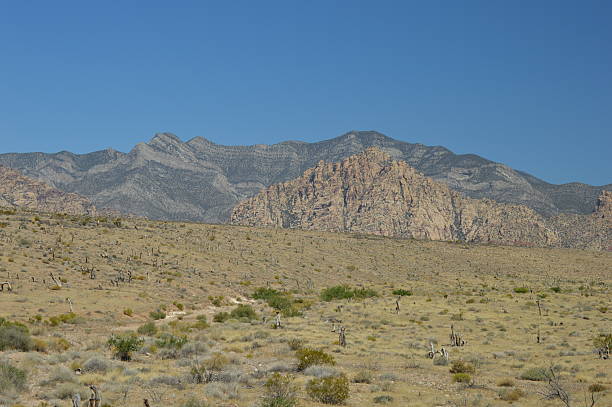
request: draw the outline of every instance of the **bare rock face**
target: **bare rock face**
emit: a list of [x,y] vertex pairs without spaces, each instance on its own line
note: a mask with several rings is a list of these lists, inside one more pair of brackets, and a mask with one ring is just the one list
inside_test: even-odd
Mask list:
[[63,192],[39,181],[24,176],[19,172],[6,167],[0,166],[0,206],[7,207],[19,207],[35,211],[48,212],[57,212],[66,213],[74,215],[96,215],[96,209],[92,203],[88,199],[76,194]]
[[606,218],[612,222],[612,191],[602,191],[598,198],[595,211],[594,216],[600,218]]
[[556,244],[558,240],[557,234],[547,226],[543,218],[531,209],[524,206],[499,204],[491,200],[478,200],[464,197],[447,186],[424,176],[404,162],[394,160],[379,148],[369,148],[363,152],[336,163],[320,162],[297,179],[272,186],[234,207],[231,216],[231,223],[254,226],[267,226],[343,232],[356,232],[399,237],[450,241],[489,242],[545,246]]

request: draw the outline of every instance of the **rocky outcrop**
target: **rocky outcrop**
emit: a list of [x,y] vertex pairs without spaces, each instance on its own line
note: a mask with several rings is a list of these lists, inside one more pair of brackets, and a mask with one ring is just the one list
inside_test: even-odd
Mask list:
[[597,200],[595,211],[589,215],[564,214],[553,217],[547,220],[547,223],[556,230],[560,238],[559,246],[563,247],[612,251],[612,191],[602,191]]
[[297,179],[272,186],[253,197],[237,205],[232,211],[231,223],[253,226],[268,226],[342,232],[355,232],[398,237],[452,241],[485,242],[542,246],[558,244],[558,235],[547,226],[543,218],[531,209],[524,206],[499,204],[491,200],[477,200],[464,197],[444,184],[426,177],[403,161],[393,160],[390,155],[376,148],[372,148],[337,163],[320,162]]
[[46,212],[54,212],[65,213],[73,215],[95,215],[97,212],[95,207],[88,199],[73,193],[67,193],[51,187],[43,183],[24,176],[19,172],[6,167],[0,166],[0,206],[12,208],[17,207],[35,211]]
[[388,153],[393,159],[404,161],[425,175],[450,187],[468,197],[493,199],[498,202],[525,205],[546,216],[552,216],[562,212],[587,214],[593,211],[597,195],[604,189],[612,189],[612,186],[597,187],[578,183],[552,185],[530,175],[472,154],[458,155],[443,147],[402,142],[373,131],[362,132],[353,131],[339,137],[315,143],[288,141],[273,145],[223,146],[200,137],[184,142],[170,133],[160,133],[147,143],[140,143],[127,154],[110,149],[81,155],[63,151],[55,154],[34,153],[14,154],[0,154],[0,163],[66,192],[74,192],[90,198],[98,208],[109,208],[155,219],[184,220],[211,222],[226,222],[234,205],[244,199],[252,196],[271,185],[299,177],[304,171],[315,166],[319,161],[336,162],[374,146]]

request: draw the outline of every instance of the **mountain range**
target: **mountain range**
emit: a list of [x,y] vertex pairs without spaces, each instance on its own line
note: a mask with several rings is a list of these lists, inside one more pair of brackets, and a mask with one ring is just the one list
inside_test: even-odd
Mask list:
[[612,190],[612,185],[594,186],[580,183],[550,184],[531,175],[473,154],[458,155],[443,147],[409,143],[393,139],[375,131],[352,131],[339,137],[314,143],[287,141],[272,145],[230,146],[218,145],[200,136],[184,142],[171,133],[159,133],[147,143],[139,143],[130,152],[125,153],[110,149],[84,154],[76,154],[65,151],[57,153],[14,153],[0,154],[0,164],[18,170],[26,176],[34,178],[62,191],[79,194],[88,198],[98,207],[155,219],[197,221],[215,223],[228,222],[233,206],[239,202],[255,195],[271,185],[296,178],[320,161],[337,162],[371,147],[377,147],[394,159],[403,161],[424,175],[442,183],[470,198],[489,198],[501,203],[525,205],[543,216],[551,217],[561,213],[586,214],[594,212],[597,198],[603,190]]
[[452,190],[445,184],[424,176],[405,162],[393,159],[379,148],[373,147],[338,162],[320,162],[297,179],[273,185],[253,197],[241,202],[232,210],[231,223],[249,226],[265,226],[337,232],[363,233],[393,237],[531,246],[570,247],[603,250],[612,246],[612,219],[611,214],[612,192],[602,192],[597,202],[596,211],[589,215],[563,214],[547,218],[524,205],[498,203],[490,199],[472,199]]

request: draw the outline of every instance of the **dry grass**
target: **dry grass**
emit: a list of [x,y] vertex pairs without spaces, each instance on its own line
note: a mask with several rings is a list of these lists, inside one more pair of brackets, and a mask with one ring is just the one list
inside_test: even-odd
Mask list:
[[[386,405],[391,406],[504,406],[517,399],[521,406],[556,406],[558,401],[541,399],[538,393],[544,383],[521,379],[521,374],[533,367],[555,366],[579,404],[586,389],[596,383],[611,388],[610,361],[599,360],[593,352],[592,337],[599,333],[612,331],[610,319],[612,253],[606,252],[486,246],[393,239],[365,236],[125,219],[118,228],[112,221],[97,223],[86,219],[20,212],[0,215],[0,280],[10,279],[14,292],[0,292],[0,317],[26,323],[41,349],[46,344],[47,353],[6,351],[0,357],[27,371],[29,389],[20,393],[0,396],[0,404],[9,399],[24,405],[38,406],[48,395],[51,406],[60,393],[77,389],[88,395],[85,384],[95,383],[101,390],[105,402],[113,406],[140,405],[145,397],[155,406],[179,405],[194,397],[211,405],[258,406],[266,380],[275,371],[294,374],[301,406],[319,406],[306,395],[305,385],[312,377],[296,371],[295,349],[301,345],[326,351],[337,361],[333,369],[351,379],[348,406]],[[159,332],[145,338],[144,348],[129,362],[115,361],[105,344],[111,334],[134,330],[151,320],[150,312],[162,310],[167,316],[155,322]],[[256,287],[268,287],[291,292],[303,315],[282,318],[283,329],[272,329],[274,309],[249,297]],[[474,367],[473,384],[454,383],[450,365],[435,364],[426,357],[430,341],[449,350],[451,361],[462,360]],[[341,284],[376,290],[380,296],[361,300],[319,301],[321,289]],[[248,304],[268,320],[212,322],[214,314],[231,311],[238,304]],[[197,362],[214,366],[214,383],[192,384],[190,371]],[[189,344],[175,350],[159,339],[160,335],[186,336]],[[347,348],[337,346],[338,334],[331,332],[333,319],[346,326]],[[448,346],[451,323],[468,343],[459,348]],[[119,271],[132,271],[132,283],[110,284]],[[405,289],[413,294],[400,299],[401,312],[396,315],[394,290]],[[75,378],[64,372],[89,365],[92,369]],[[54,291],[49,272],[67,282]],[[597,406],[612,405],[612,395],[606,390]],[[76,318],[58,317],[70,312],[66,298],[71,298]],[[89,267],[96,268],[97,279],[89,279]],[[535,342],[539,327],[542,343]],[[543,307],[540,318],[536,301]],[[48,323],[53,316],[59,324]]]

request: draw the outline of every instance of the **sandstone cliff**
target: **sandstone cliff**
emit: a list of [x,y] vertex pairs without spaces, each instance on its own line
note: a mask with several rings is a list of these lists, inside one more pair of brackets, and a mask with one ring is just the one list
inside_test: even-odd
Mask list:
[[87,199],[77,194],[64,192],[51,187],[48,185],[24,176],[19,172],[6,167],[0,166],[0,207],[19,207],[35,211],[46,212],[53,212],[66,213],[74,215],[96,215],[96,209],[92,203]]
[[320,162],[295,180],[271,186],[257,195],[237,205],[232,211],[231,223],[255,226],[268,226],[344,232],[356,232],[399,237],[438,240],[459,240],[473,242],[489,242],[546,246],[559,243],[557,233],[549,228],[543,218],[534,211],[524,206],[499,204],[490,200],[477,200],[464,197],[447,186],[424,176],[402,161],[396,161],[378,148],[370,148],[364,152],[335,163]]

